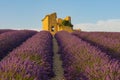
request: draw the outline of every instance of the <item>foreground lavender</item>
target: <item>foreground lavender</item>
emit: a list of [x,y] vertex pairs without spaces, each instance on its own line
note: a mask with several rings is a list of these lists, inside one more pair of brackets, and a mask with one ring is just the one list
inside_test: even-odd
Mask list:
[[102,33],[98,32],[100,33],[94,32],[74,32],[73,34],[89,42],[94,45],[99,47],[99,48],[107,53],[109,54],[107,55],[110,55],[114,58],[120,59],[120,39],[119,35],[120,33],[104,33],[100,32]]
[[36,33],[35,31],[25,30],[22,30],[18,31],[14,31],[6,32],[0,35],[0,59],[1,59],[5,56],[6,56],[7,53],[11,51],[11,50],[19,45],[24,41]]
[[64,72],[64,74],[66,78],[66,80],[120,80],[120,64],[117,60],[113,59],[115,60],[109,58],[109,56],[105,55],[107,54],[100,51],[100,50],[95,47],[90,45],[90,44],[83,41],[75,36],[72,35],[66,32],[62,31],[60,32],[58,32],[55,36],[58,42],[60,47],[60,51],[63,62]]
[[21,45],[21,46],[14,50],[6,57],[0,62],[0,80],[49,80],[50,77],[53,76],[52,67],[52,58],[53,54],[52,47],[52,37],[50,33],[46,31],[42,31],[38,33],[31,38],[29,39]]

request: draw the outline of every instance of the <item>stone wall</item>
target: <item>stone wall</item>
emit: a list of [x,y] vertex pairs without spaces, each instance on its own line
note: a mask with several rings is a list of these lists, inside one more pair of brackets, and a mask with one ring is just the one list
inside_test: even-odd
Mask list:
[[71,22],[71,18],[72,17],[68,16],[65,18],[64,19],[58,18],[57,17],[56,13],[51,13],[53,14],[46,15],[44,19],[42,19],[42,23],[43,27],[42,25],[44,31],[45,30],[50,31],[53,35],[57,32],[63,30],[70,32],[74,31],[73,30],[71,27],[67,26],[63,26],[62,23],[63,20],[67,20]]

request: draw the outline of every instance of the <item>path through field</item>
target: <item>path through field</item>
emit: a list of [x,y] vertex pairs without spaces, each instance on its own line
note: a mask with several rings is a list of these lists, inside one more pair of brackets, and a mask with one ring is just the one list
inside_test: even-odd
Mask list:
[[53,69],[55,74],[55,78],[54,76],[51,80],[64,80],[64,75],[63,77],[64,72],[62,66],[62,61],[60,59],[60,54],[58,54],[58,45],[56,39],[54,37],[53,42],[53,49],[54,53],[53,62]]

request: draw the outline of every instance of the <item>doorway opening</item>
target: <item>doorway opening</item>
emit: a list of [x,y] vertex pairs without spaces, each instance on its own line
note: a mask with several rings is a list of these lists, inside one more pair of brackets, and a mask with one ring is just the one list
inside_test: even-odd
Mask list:
[[54,26],[52,26],[51,29],[52,32],[54,32]]

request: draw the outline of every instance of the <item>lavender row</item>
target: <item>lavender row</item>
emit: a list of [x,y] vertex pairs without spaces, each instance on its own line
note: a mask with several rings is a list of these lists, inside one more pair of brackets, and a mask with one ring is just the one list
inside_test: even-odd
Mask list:
[[75,36],[63,31],[59,32],[55,35],[55,36],[57,40],[60,47],[60,51],[61,57],[63,61],[64,75],[66,79],[67,80],[119,80],[120,78],[120,65],[119,61],[111,59],[110,59],[108,55],[105,55],[107,54],[100,51],[102,50],[99,50],[99,49],[80,39]]
[[52,47],[52,37],[50,33],[46,31],[42,31],[38,33],[31,38],[30,38],[20,46],[14,50],[0,62],[0,80],[49,80],[53,75],[52,66],[53,68],[52,63],[53,63],[52,58],[53,54]]
[[13,50],[13,48],[17,47],[19,45],[27,39],[36,33],[36,31],[22,30],[18,31],[14,31],[6,32],[0,35],[0,59],[1,59],[5,56],[6,56],[7,53]]
[[120,40],[120,35],[119,37],[120,33],[120,32],[85,32],[75,31],[71,34],[80,34],[82,38],[83,37],[86,37],[90,35],[94,35],[94,34],[99,37],[102,37],[100,36],[107,38],[117,39]]
[[7,29],[0,29],[0,34],[6,32],[10,31],[14,31],[15,30]]
[[[95,33],[81,32],[74,32],[73,34],[79,37],[80,38],[81,38],[86,41],[89,42],[94,45],[98,47],[104,52],[108,53],[109,56],[110,54],[112,58],[115,58],[120,59],[120,39],[110,37],[106,37],[105,34]],[[119,34],[118,32],[117,34]]]
[[95,34],[99,36],[103,36],[107,38],[117,39],[120,40],[120,32],[86,32],[90,34]]

